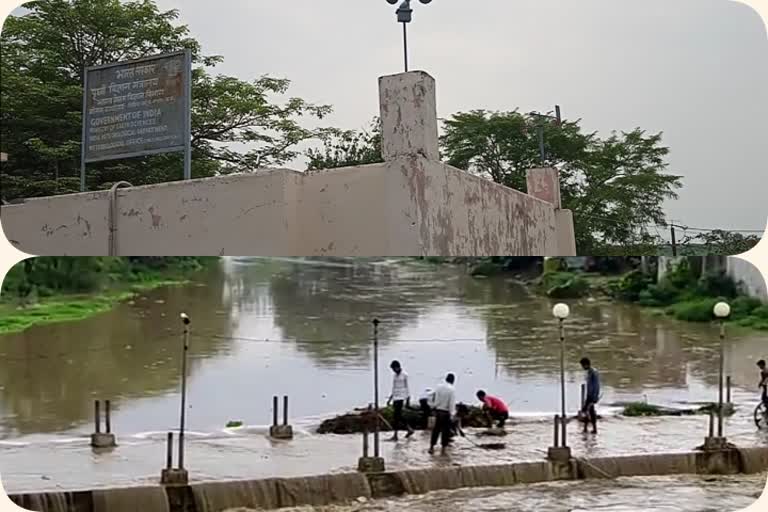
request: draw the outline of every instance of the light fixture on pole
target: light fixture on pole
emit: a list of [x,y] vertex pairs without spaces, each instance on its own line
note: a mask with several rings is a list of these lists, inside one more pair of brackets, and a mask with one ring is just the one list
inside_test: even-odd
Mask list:
[[537,133],[539,148],[539,153],[541,164],[544,165],[546,160],[546,156],[544,134],[543,119],[551,119],[555,121],[558,127],[563,125],[562,124],[561,110],[559,105],[555,105],[555,115],[543,114],[536,112],[530,112],[529,116],[535,116],[539,121],[536,129]]
[[181,384],[181,405],[180,416],[179,437],[178,460],[178,468],[184,470],[184,444],[185,422],[186,397],[187,357],[189,342],[189,326],[191,321],[188,315],[182,312],[180,315],[183,323],[183,342],[182,359],[181,363],[182,367]]
[[[402,0],[396,12],[398,22],[403,24],[403,42],[404,54],[405,72],[408,72],[408,57],[407,34],[407,24],[411,22],[413,10],[410,5],[410,0]],[[388,4],[395,5],[400,0],[387,0]],[[418,0],[423,4],[429,4],[432,0]]]
[[565,383],[565,349],[564,320],[570,315],[570,310],[568,305],[563,303],[558,303],[553,307],[552,312],[553,316],[558,319],[559,325],[560,351],[560,370],[561,392],[561,446],[567,447],[566,434],[566,425],[567,421],[566,412]]
[[719,347],[719,363],[718,406],[717,410],[718,420],[718,437],[723,438],[723,407],[724,377],[724,349],[725,327],[725,321],[730,315],[731,309],[728,303],[724,302],[718,302],[713,309],[714,316],[718,319],[720,324]]

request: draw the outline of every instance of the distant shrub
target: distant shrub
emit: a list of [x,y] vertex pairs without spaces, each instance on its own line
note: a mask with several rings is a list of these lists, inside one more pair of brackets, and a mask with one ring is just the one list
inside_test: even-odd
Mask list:
[[703,298],[703,299],[681,302],[669,306],[668,312],[678,320],[693,322],[708,322],[713,320],[713,309],[715,304],[722,299],[716,298]]

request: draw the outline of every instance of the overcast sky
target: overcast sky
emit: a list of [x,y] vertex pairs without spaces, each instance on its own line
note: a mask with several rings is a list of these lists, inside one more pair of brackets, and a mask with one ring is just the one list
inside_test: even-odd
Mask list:
[[[436,78],[438,116],[471,109],[545,111],[560,103],[565,118],[581,118],[583,128],[604,133],[641,127],[649,132],[664,131],[664,143],[671,148],[669,172],[684,176],[680,199],[667,204],[668,217],[692,226],[763,230],[768,214],[766,188],[768,181],[768,40],[761,17],[747,6],[728,0],[481,0],[435,0],[425,6],[414,0],[414,21],[409,27],[411,68],[425,70]],[[178,8],[181,22],[187,24],[207,54],[221,54],[226,60],[216,70],[248,80],[265,73],[293,80],[290,94],[334,106],[335,111],[326,123],[344,128],[362,128],[378,111],[377,76],[402,71],[401,27],[395,23],[395,7],[382,0],[228,0],[224,3],[199,0],[157,0],[162,9]]]

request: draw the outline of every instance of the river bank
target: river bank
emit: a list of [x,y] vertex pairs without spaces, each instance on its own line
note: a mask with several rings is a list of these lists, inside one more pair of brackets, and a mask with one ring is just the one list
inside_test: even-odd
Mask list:
[[72,321],[79,321],[110,310],[120,303],[131,299],[139,293],[166,286],[176,286],[189,283],[195,274],[215,264],[217,258],[190,257],[178,258],[112,258],[92,257],[74,258],[42,257],[21,261],[10,270],[3,282],[0,298],[0,335],[23,331],[33,326]]
[[739,327],[768,332],[768,305],[746,295],[730,277],[722,273],[708,273],[702,270],[701,257],[688,257],[679,261],[660,279],[656,278],[657,259],[652,259],[645,270],[641,270],[640,258],[592,258],[580,268],[575,268],[564,258],[516,258],[496,257],[492,258],[425,258],[424,261],[437,265],[447,264],[464,266],[469,275],[481,279],[505,274],[513,276],[536,294],[558,300],[585,299],[616,301],[639,306],[652,312],[687,322],[704,323],[713,321],[713,306],[720,301],[728,302],[731,307],[730,323]]

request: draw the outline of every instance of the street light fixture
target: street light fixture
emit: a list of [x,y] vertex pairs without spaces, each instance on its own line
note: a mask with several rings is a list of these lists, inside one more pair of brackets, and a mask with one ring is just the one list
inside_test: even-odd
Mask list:
[[[410,4],[410,0],[403,0],[396,11],[397,21],[403,25],[403,38],[404,52],[405,72],[408,72],[408,58],[407,35],[407,24],[411,22],[413,10]],[[386,0],[389,4],[393,5],[397,4],[399,0]],[[433,0],[418,0],[423,4],[429,4]]]
[[539,119],[539,123],[537,127],[537,132],[541,164],[544,165],[546,158],[544,134],[542,119],[550,119],[555,121],[558,126],[562,125],[561,111],[559,105],[555,105],[555,115],[548,114],[543,114],[536,112],[530,112],[529,115],[537,117]]
[[182,312],[180,316],[184,326],[183,337],[182,364],[181,391],[181,407],[180,416],[179,439],[178,468],[184,469],[184,442],[185,420],[186,398],[187,357],[189,342],[189,326],[191,322],[190,318],[186,313]]
[[718,406],[718,437],[723,438],[723,399],[724,377],[724,349],[725,327],[725,321],[730,315],[731,309],[728,303],[724,302],[718,302],[713,309],[714,316],[719,320],[720,324],[719,357],[720,357],[719,366],[719,383]]
[[569,305],[562,303],[557,303],[552,309],[553,316],[558,319],[559,325],[560,349],[560,369],[561,391],[561,432],[562,446],[567,447],[566,436],[566,410],[565,387],[565,348],[564,325],[564,320],[569,317],[570,312]]

